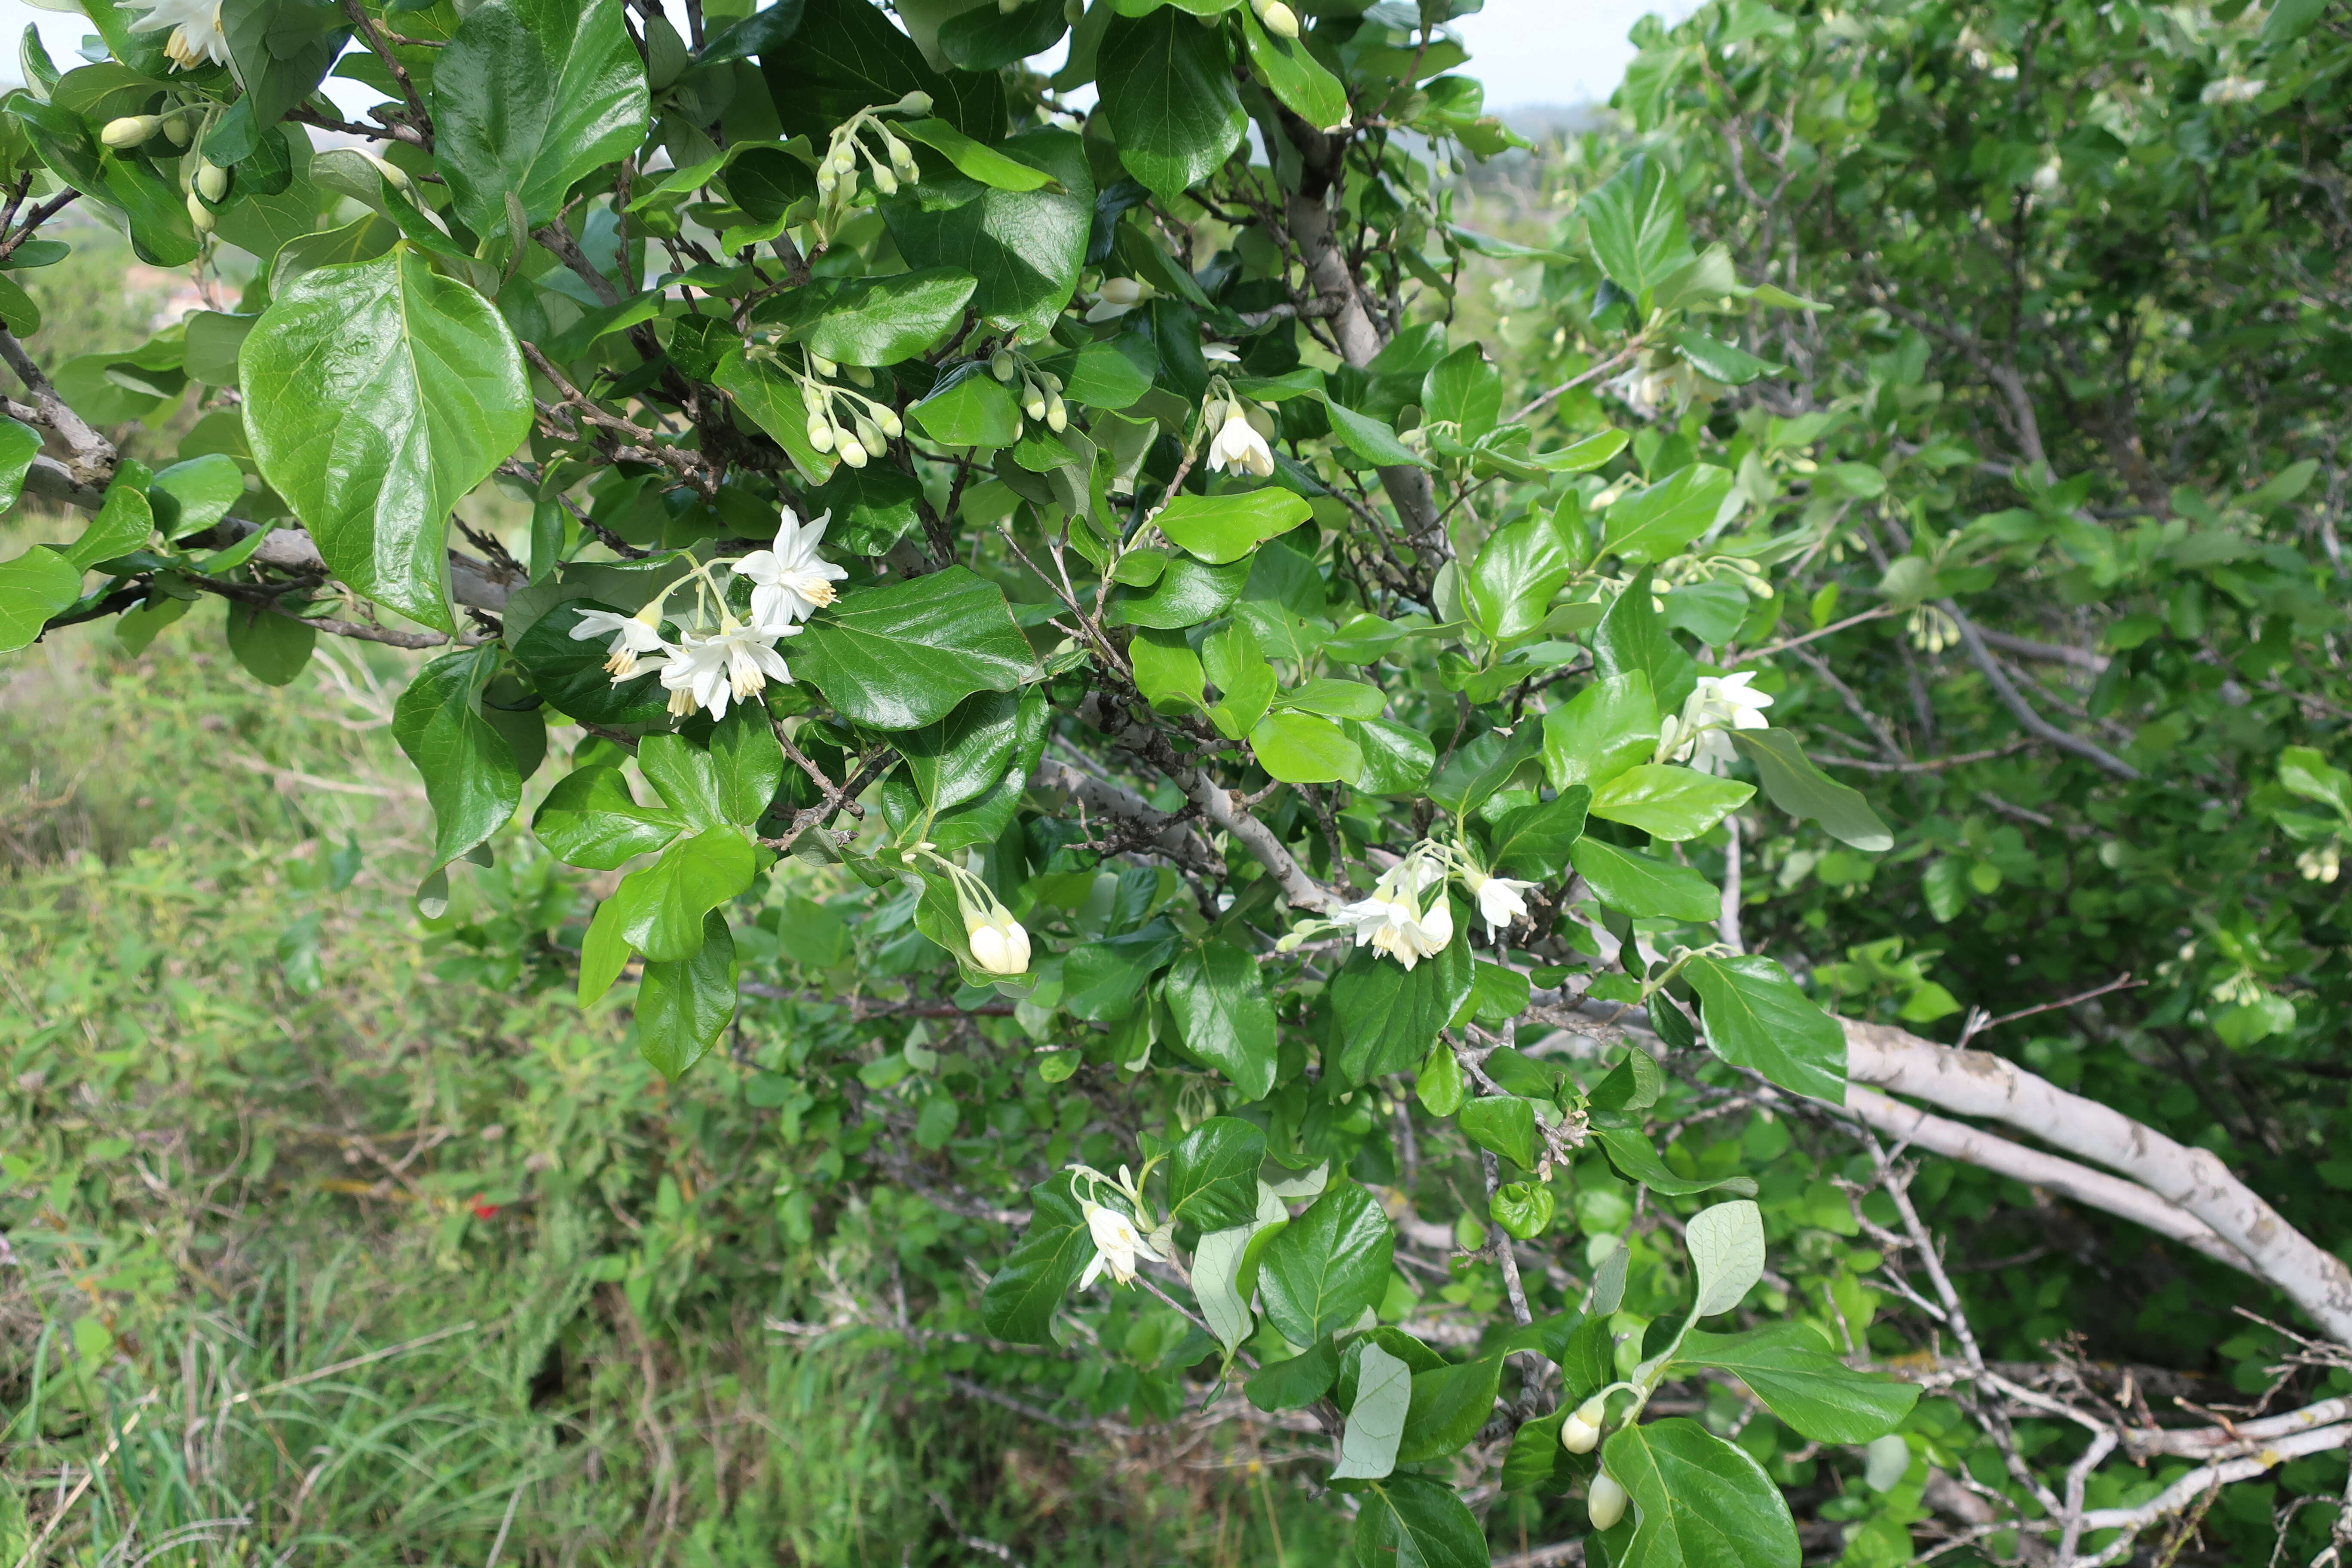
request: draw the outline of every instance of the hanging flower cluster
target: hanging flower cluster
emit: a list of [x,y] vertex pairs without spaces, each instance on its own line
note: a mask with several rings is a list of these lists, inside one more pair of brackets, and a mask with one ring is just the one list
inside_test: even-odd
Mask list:
[[1334,930],[1351,933],[1356,947],[1369,946],[1410,969],[1446,949],[1455,930],[1447,889],[1450,880],[1458,877],[1492,939],[1528,914],[1525,895],[1535,883],[1495,875],[1476,860],[1465,845],[1425,840],[1385,873],[1366,898],[1340,906],[1328,921],[1310,922],[1293,931],[1281,943],[1286,951],[1320,931]]
[[[708,564],[698,563],[633,616],[583,609],[570,636],[575,640],[608,639],[608,657],[604,667],[615,684],[657,670],[673,715],[683,716],[701,708],[715,720],[723,718],[730,704],[752,699],[771,681],[789,682],[793,677],[776,642],[800,633],[802,621],[836,598],[833,584],[847,575],[845,570],[816,554],[831,513],[803,525],[787,507],[772,545],[728,563],[730,573],[753,584],[750,622],[736,619]],[[693,625],[681,624],[675,642],[662,635],[667,614],[668,598],[690,582],[698,599]]]
[[1662,762],[1686,763],[1699,772],[1718,774],[1738,757],[1726,731],[1732,730],[1757,730],[1769,727],[1760,710],[1772,706],[1772,696],[1748,689],[1757,672],[1744,671],[1725,677],[1701,676],[1679,715],[1667,715],[1662,721],[1657,757]]
[[1268,408],[1236,396],[1221,375],[1211,379],[1210,395],[1202,404],[1201,430],[1214,432],[1206,453],[1207,467],[1212,473],[1246,474],[1260,478],[1271,477],[1275,468],[1274,454],[1267,438],[1276,427],[1275,412]]

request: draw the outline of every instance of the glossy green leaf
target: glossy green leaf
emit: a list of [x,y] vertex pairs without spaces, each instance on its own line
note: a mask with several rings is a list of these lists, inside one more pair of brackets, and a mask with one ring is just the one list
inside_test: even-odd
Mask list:
[[933,810],[945,810],[984,795],[1003,779],[1020,732],[1022,699],[1012,692],[982,692],[963,700],[948,717],[906,735],[898,747],[925,803]]
[[1618,1429],[1604,1444],[1604,1468],[1630,1492],[1636,1523],[1622,1561],[1626,1568],[1795,1568],[1801,1559],[1794,1521],[1780,1491],[1753,1458],[1709,1432],[1696,1421],[1680,1416]]
[[667,1079],[675,1081],[713,1047],[735,1015],[737,973],[735,944],[726,920],[715,910],[703,919],[701,945],[688,958],[666,962],[648,960],[644,968],[635,1009],[639,1055]]
[[1739,1194],[1750,1194],[1756,1190],[1753,1178],[1742,1175],[1700,1178],[1684,1177],[1668,1166],[1645,1134],[1629,1128],[1595,1128],[1592,1134],[1620,1174],[1665,1195],[1681,1196],[1719,1190]]
[[1219,169],[1240,142],[1247,122],[1234,85],[1231,53],[1223,29],[1205,26],[1171,6],[1140,17],[1119,16],[1109,23],[1099,49],[1097,73],[1101,102],[1109,118],[1123,166],[1163,203],[1171,203]]
[[609,898],[598,906],[583,937],[576,997],[577,1005],[583,1008],[604,994],[622,973],[633,953],[619,931],[619,909]]
[[1203,1233],[1193,1250],[1191,1267],[1193,1292],[1203,1321],[1228,1354],[1236,1349],[1251,1331],[1255,1322],[1248,1304],[1238,1292],[1237,1280],[1244,1251],[1256,1226],[1254,1222]]
[[40,433],[16,419],[0,416],[0,513],[14,507],[20,497],[34,458],[41,451],[42,438]]
[[1781,1421],[1812,1441],[1848,1445],[1867,1443],[1893,1429],[1917,1404],[1919,1386],[1884,1373],[1856,1372],[1832,1353],[1818,1329],[1800,1321],[1776,1323],[1743,1333],[1716,1334],[1694,1331],[1685,1336],[1676,1358],[1679,1364],[1716,1367],[1735,1373]]
[[1786,367],[1761,358],[1734,345],[1689,328],[1679,328],[1671,335],[1687,362],[1706,377],[1727,385],[1743,385],[1759,378],[1785,373]]
[[1659,481],[1621,496],[1608,510],[1602,552],[1618,554],[1629,563],[1661,562],[1681,553],[1690,543],[1713,526],[1732,489],[1733,476],[1728,469],[1695,463]]
[[1342,83],[1312,55],[1303,38],[1284,38],[1269,34],[1252,7],[1237,6],[1244,31],[1247,58],[1252,71],[1283,105],[1317,130],[1332,130],[1345,121],[1349,114],[1347,94]]
[[1575,844],[1582,837],[1591,794],[1582,784],[1570,784],[1549,802],[1519,807],[1503,816],[1494,827],[1490,868],[1501,875],[1548,881],[1559,876]]
[[1635,156],[1603,185],[1582,199],[1578,211],[1585,220],[1593,252],[1611,279],[1635,298],[1662,280],[1691,254],[1674,174],[1661,159],[1644,154]]
[[1354,784],[1360,790],[1381,795],[1408,795],[1421,792],[1435,761],[1435,747],[1427,735],[1411,727],[1386,720],[1342,720],[1341,728],[1357,745],[1364,764]]
[[1180,944],[1180,936],[1165,918],[1157,918],[1137,931],[1076,946],[1064,958],[1064,1005],[1076,1017],[1103,1022],[1128,1016],[1144,999],[1145,987],[1151,974],[1168,961]]
[[928,119],[899,122],[895,129],[902,138],[926,145],[943,154],[959,173],[999,191],[1026,192],[1058,184],[1051,174],[1017,161],[1000,151],[973,140],[942,120]]
[[392,728],[394,739],[421,775],[435,817],[434,867],[442,867],[484,842],[510,818],[520,801],[520,778],[511,747],[479,713],[479,691],[497,664],[498,649],[492,646],[445,655],[423,666],[396,700]]
[[1470,1100],[1463,1105],[1456,1118],[1464,1134],[1477,1145],[1513,1162],[1523,1169],[1533,1170],[1539,1160],[1542,1145],[1538,1137],[1533,1108],[1528,1100],[1513,1095],[1491,1095]]
[[82,573],[54,549],[37,545],[0,565],[0,652],[12,652],[29,644],[40,634],[48,617],[66,608],[79,596]]
[[1696,870],[1588,837],[1569,847],[1569,861],[1607,906],[1638,918],[1670,918],[1693,921],[1714,921],[1720,914],[1721,894]]
[[1486,358],[1481,347],[1474,342],[1454,351],[1424,374],[1421,395],[1426,423],[1454,426],[1460,442],[1472,443],[1494,428],[1499,419],[1502,393],[1501,372]]
[[1557,1214],[1558,1200],[1553,1187],[1539,1181],[1521,1181],[1500,1184],[1489,1201],[1488,1216],[1513,1237],[1528,1241],[1544,1233]]
[[1389,1476],[1370,1483],[1359,1513],[1353,1552],[1355,1568],[1488,1568],[1491,1560],[1484,1531],[1452,1485],[1433,1476],[1409,1474]]
[[1765,794],[1780,809],[1798,818],[1815,820],[1832,837],[1864,851],[1882,852],[1894,847],[1894,836],[1860,792],[1830,777],[1810,760],[1789,731],[1776,729],[1730,731],[1729,739],[1741,756],[1755,764]]
[[1592,790],[1591,814],[1633,826],[1657,838],[1679,842],[1701,836],[1754,795],[1753,786],[1678,765],[1642,763],[1619,773]]
[[787,297],[794,301],[795,312],[785,323],[795,338],[819,355],[849,365],[884,366],[919,355],[959,326],[977,282],[970,273],[953,267],[937,267],[874,278],[835,279],[812,285]]
[[975,690],[1011,691],[1040,674],[1027,641],[1014,622],[1001,588],[960,565],[906,582],[859,591],[813,620],[790,646],[794,674],[814,685],[839,712],[858,722],[883,730],[909,730],[940,720]]
[[1349,1183],[1332,1186],[1266,1246],[1258,1274],[1258,1296],[1271,1323],[1292,1344],[1305,1344],[1352,1326],[1386,1291],[1394,1240],[1387,1217],[1369,1192]]
[[1432,467],[1427,460],[1399,439],[1391,427],[1381,420],[1347,407],[1327,397],[1322,401],[1333,429],[1344,446],[1362,460],[1381,467]]
[[1495,531],[1483,543],[1465,580],[1471,614],[1488,637],[1498,640],[1524,636],[1543,625],[1552,596],[1570,581],[1579,563],[1549,516],[1538,510]]
[[1421,1463],[1457,1452],[1470,1442],[1494,1414],[1503,1363],[1499,1354],[1412,1374],[1410,1406],[1395,1458],[1401,1463]]
[[984,363],[974,363],[957,369],[908,411],[914,426],[926,437],[944,446],[1001,448],[1013,446],[1022,436],[1022,417],[1014,392],[991,375]]
[[1251,574],[1252,563],[1246,560],[1216,566],[1184,558],[1174,559],[1148,591],[1123,589],[1114,595],[1105,621],[1109,625],[1179,630],[1196,626],[1223,613],[1239,596]]
[[639,805],[630,791],[625,777],[617,767],[583,766],[557,783],[533,817],[532,829],[548,848],[569,864],[591,869],[616,869],[636,855],[656,851],[669,843],[684,826],[683,817],[666,807]]
[[1343,730],[1330,721],[1303,712],[1276,712],[1258,721],[1248,734],[1252,752],[1269,775],[1285,783],[1353,782],[1363,772],[1363,755]]
[[[923,176],[882,204],[882,215],[901,254],[916,268],[958,268],[978,279],[971,303],[992,331],[1020,332],[1025,342],[1042,342],[1073,295],[1085,255],[1096,193],[1081,138],[1066,131],[1040,127],[982,149],[995,177],[983,182],[966,171],[934,173],[928,159]],[[1000,188],[1013,178],[1009,169],[1027,170],[1052,183],[1031,190]],[[934,432],[935,438],[959,445],[1011,445],[1011,441],[961,440]]]
[[215,526],[246,496],[244,474],[234,460],[224,454],[212,453],[171,465],[152,476],[148,490],[156,529],[176,541]]
[[1222,493],[1214,496],[1181,495],[1173,498],[1153,519],[1170,540],[1200,559],[1216,565],[1237,561],[1251,553],[1262,542],[1290,531],[1307,519],[1311,511],[1305,499],[1285,489],[1270,487],[1248,491]]
[[1028,0],[1008,11],[999,5],[982,5],[950,16],[938,26],[939,49],[950,63],[967,71],[992,72],[1049,51],[1069,26],[1062,5],[1055,0]]
[[555,710],[579,720],[600,724],[660,723],[667,719],[667,694],[659,685],[657,672],[649,670],[616,685],[603,666],[608,656],[606,638],[575,639],[570,636],[583,611],[595,608],[616,614],[621,607],[585,599],[566,600],[532,623],[514,643],[515,657],[530,673],[534,686]]
[[1757,955],[1695,957],[1684,973],[1700,1000],[1709,1047],[1727,1061],[1753,1069],[1782,1088],[1834,1104],[1843,1104],[1846,1067],[1845,1040],[1839,1024],[1805,995],[1777,963]]
[[1163,994],[1189,1053],[1226,1076],[1244,1101],[1260,1100],[1274,1088],[1279,1047],[1275,1010],[1255,957],[1224,942],[1211,942],[1179,959],[1170,969]]
[[1602,679],[1637,672],[1644,675],[1660,714],[1678,713],[1696,685],[1696,664],[1675,641],[1652,604],[1652,569],[1646,565],[1637,571],[1602,618],[1592,643],[1597,672]]
[[722,824],[671,845],[656,862],[624,878],[611,900],[619,906],[620,933],[652,963],[691,958],[703,945],[704,916],[749,889],[756,869],[751,846],[740,829]]
[[515,340],[498,312],[469,288],[432,272],[420,256],[404,248],[372,261],[318,268],[293,280],[256,323],[239,353],[248,433],[262,476],[306,523],[331,570],[358,591],[426,625],[454,630],[446,600],[446,532],[451,508],[522,443],[531,427],[531,404]]
[[1347,1083],[1362,1084],[1387,1074],[1411,1068],[1427,1054],[1440,1029],[1445,1027],[1470,994],[1473,982],[1472,962],[1465,945],[1459,939],[1434,957],[1422,962],[1411,970],[1367,947],[1357,948],[1331,983],[1337,1053],[1326,1058]]
[[87,570],[146,545],[155,529],[152,507],[146,491],[146,471],[133,465],[134,472],[121,473],[107,489],[100,510],[93,515],[78,540],[62,552],[79,569]]
[[1339,1371],[1339,1355],[1331,1337],[1315,1339],[1298,1356],[1270,1363],[1248,1380],[1244,1392],[1251,1404],[1266,1412],[1305,1408],[1330,1391]]
[[520,200],[526,223],[534,229],[555,216],[576,180],[635,151],[647,128],[648,95],[642,59],[629,35],[618,0],[489,0],[466,13],[446,46],[436,54],[431,100],[436,166],[448,181],[457,211],[477,235],[488,239],[507,233],[509,194]]
[[1049,1344],[1053,1314],[1096,1250],[1079,1205],[1076,1175],[1063,1171],[1031,1188],[1032,1216],[1031,1225],[982,1293],[980,1307],[982,1323],[989,1334],[1017,1344]]
[[1169,1218],[1208,1231],[1246,1225],[1255,1218],[1258,1202],[1257,1172],[1267,1152],[1265,1132],[1256,1126],[1234,1117],[1219,1116],[1203,1119],[1177,1142],[1168,1162],[1166,1213]]
[[968,135],[986,142],[1000,138],[1008,117],[1003,88],[995,74],[957,70],[935,71],[926,64],[914,41],[868,0],[803,0],[803,15],[787,46],[760,50],[762,77],[786,134],[805,133],[814,144],[823,145],[832,130],[869,107],[896,103],[908,91],[920,90],[932,98],[934,113]]
[[1545,713],[1543,727],[1543,753],[1547,776],[1557,790],[1576,784],[1601,785],[1633,766],[1644,762],[1654,752],[1659,734],[1659,716],[1645,671],[1634,669],[1588,683],[1571,700]]
[[[739,411],[780,445],[803,481],[812,486],[824,485],[843,465],[834,452],[817,452],[807,437],[808,414],[803,404],[798,384],[769,360],[751,360],[740,347],[730,348],[720,358],[713,374],[714,384],[732,398]],[[929,431],[920,417],[921,404],[915,408],[918,426]]]
[[267,686],[289,686],[307,668],[315,645],[317,630],[307,622],[278,613],[264,606],[231,601],[227,604],[226,639],[232,654],[245,669]]

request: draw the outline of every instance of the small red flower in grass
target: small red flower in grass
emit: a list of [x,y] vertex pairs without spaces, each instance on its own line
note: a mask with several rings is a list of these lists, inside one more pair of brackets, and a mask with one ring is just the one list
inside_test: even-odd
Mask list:
[[489,1203],[485,1194],[478,1194],[471,1204],[471,1211],[476,1218],[486,1221],[496,1217],[499,1212],[499,1205]]

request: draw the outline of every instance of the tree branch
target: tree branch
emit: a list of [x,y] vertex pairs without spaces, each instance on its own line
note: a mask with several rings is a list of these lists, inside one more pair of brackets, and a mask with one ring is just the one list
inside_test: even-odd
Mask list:
[[1969,656],[1987,679],[1999,700],[2025,730],[2052,744],[2091,762],[2115,776],[2135,782],[2143,778],[2141,772],[2095,743],[2054,725],[2034,710],[1989,652],[1980,632],[1952,599],[1946,599],[1938,605],[1955,621]]

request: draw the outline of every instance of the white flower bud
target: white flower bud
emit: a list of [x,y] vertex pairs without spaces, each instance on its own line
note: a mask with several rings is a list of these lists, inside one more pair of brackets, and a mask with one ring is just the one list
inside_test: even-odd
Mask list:
[[818,375],[830,379],[837,375],[839,369],[837,363],[818,354],[811,353],[809,357],[812,367]]
[[144,143],[161,128],[163,122],[159,115],[138,115],[117,118],[109,121],[101,130],[100,140],[108,147],[119,150],[130,149]]
[[929,115],[933,107],[933,100],[929,93],[919,90],[915,90],[905,94],[896,106],[898,111],[917,115]]
[[205,160],[200,160],[194,181],[195,187],[207,202],[217,203],[226,195],[228,186],[228,174],[226,170]]
[[1024,383],[1022,407],[1027,417],[1033,420],[1043,420],[1046,414],[1046,401],[1044,392],[1034,383]]
[[896,438],[904,434],[904,425],[899,416],[892,409],[884,407],[877,410],[877,423],[885,437]]
[[1013,976],[1028,972],[1032,950],[1025,928],[1000,908],[988,915],[968,914],[966,918],[968,938],[976,966],[992,974]]
[[976,966],[990,973],[1011,973],[1009,947],[1004,934],[993,926],[983,924],[974,928],[967,934]]
[[1259,17],[1269,34],[1286,39],[1296,39],[1299,35],[1300,29],[1297,16],[1290,7],[1280,0],[1270,0],[1258,10]]
[[834,431],[829,420],[820,412],[808,420],[805,429],[806,436],[812,447],[820,453],[831,451],[834,445]]
[[1067,414],[1065,401],[1058,392],[1050,392],[1046,397],[1045,419],[1050,431],[1058,434],[1064,431],[1067,425]]
[[1592,1528],[1597,1531],[1606,1531],[1617,1523],[1623,1514],[1630,1497],[1623,1486],[1604,1471],[1596,1476],[1589,1490],[1588,1515]]
[[1582,1454],[1591,1452],[1598,1444],[1601,1427],[1606,1416],[1606,1402],[1604,1396],[1595,1395],[1571,1413],[1563,1423],[1560,1436],[1561,1447],[1570,1453]]
[[184,149],[190,142],[193,137],[193,130],[184,117],[175,117],[165,120],[163,125],[163,134],[173,146]]
[[821,416],[827,411],[828,400],[824,393],[813,385],[803,384],[802,387],[802,399],[805,412],[812,416]]
[[871,388],[875,383],[874,374],[870,368],[860,365],[845,366],[845,377],[854,384],[862,388]]
[[836,451],[841,459],[854,468],[861,469],[867,465],[868,454],[854,434],[840,432],[837,438]]
[[898,188],[898,182],[891,168],[877,162],[872,168],[871,178],[877,191],[884,196],[895,195]]
[[1010,351],[1000,349],[992,357],[990,366],[992,374],[1000,382],[1010,383],[1017,373],[1017,362]]
[[187,196],[186,205],[192,225],[199,235],[210,234],[215,229],[215,224],[214,214],[204,203],[200,196],[192,191]]

